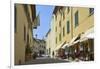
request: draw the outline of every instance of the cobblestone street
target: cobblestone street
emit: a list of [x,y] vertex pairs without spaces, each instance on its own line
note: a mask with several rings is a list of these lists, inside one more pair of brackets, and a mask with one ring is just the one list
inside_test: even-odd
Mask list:
[[69,62],[62,59],[57,59],[46,57],[38,57],[34,60],[32,60],[25,63],[26,65],[31,64],[41,64],[54,63],[62,63]]

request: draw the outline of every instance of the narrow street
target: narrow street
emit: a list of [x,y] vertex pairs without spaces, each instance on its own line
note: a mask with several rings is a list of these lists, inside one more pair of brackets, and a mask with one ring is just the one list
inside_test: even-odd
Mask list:
[[[94,61],[94,8],[85,8],[65,6],[53,6],[39,5],[21,4],[15,4],[14,10],[15,16],[14,21],[15,19],[15,28],[14,32],[15,44],[14,48],[15,52],[15,56],[14,59],[15,65],[21,65],[26,64],[24,65],[35,64],[39,64],[58,63],[72,62],[87,61]],[[51,58],[54,57],[56,58]]]
[[41,64],[54,63],[60,63],[69,62],[62,59],[56,59],[48,57],[38,57],[34,60],[31,60],[25,63],[26,65],[31,64]]

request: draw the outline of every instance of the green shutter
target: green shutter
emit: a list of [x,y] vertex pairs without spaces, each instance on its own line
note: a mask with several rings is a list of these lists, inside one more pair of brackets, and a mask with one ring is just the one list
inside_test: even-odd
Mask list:
[[75,27],[77,27],[79,23],[78,22],[78,10],[75,14]]

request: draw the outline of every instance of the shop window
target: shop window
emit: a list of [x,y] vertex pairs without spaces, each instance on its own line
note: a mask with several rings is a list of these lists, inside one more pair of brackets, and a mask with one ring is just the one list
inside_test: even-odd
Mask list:
[[88,51],[88,43],[86,41],[84,44],[84,52],[87,53]]
[[75,26],[76,28],[79,24],[79,22],[77,21],[79,21],[78,17],[79,19],[78,14],[78,10],[75,14]]
[[84,45],[81,41],[80,46],[80,51],[83,51],[83,47]]
[[94,40],[92,39],[88,40],[90,41],[89,46],[90,44],[90,51],[93,52],[94,50]]

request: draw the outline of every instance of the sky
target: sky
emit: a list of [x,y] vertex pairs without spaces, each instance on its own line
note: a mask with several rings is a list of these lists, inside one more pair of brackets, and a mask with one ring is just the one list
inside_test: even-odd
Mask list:
[[39,39],[43,39],[43,36],[44,38],[46,34],[50,28],[50,24],[52,16],[53,10],[54,10],[54,6],[44,5],[36,5],[36,14],[37,16],[39,12],[40,16],[40,26],[36,27],[38,28],[33,30],[34,37],[36,37],[36,33],[37,35],[38,40]]

